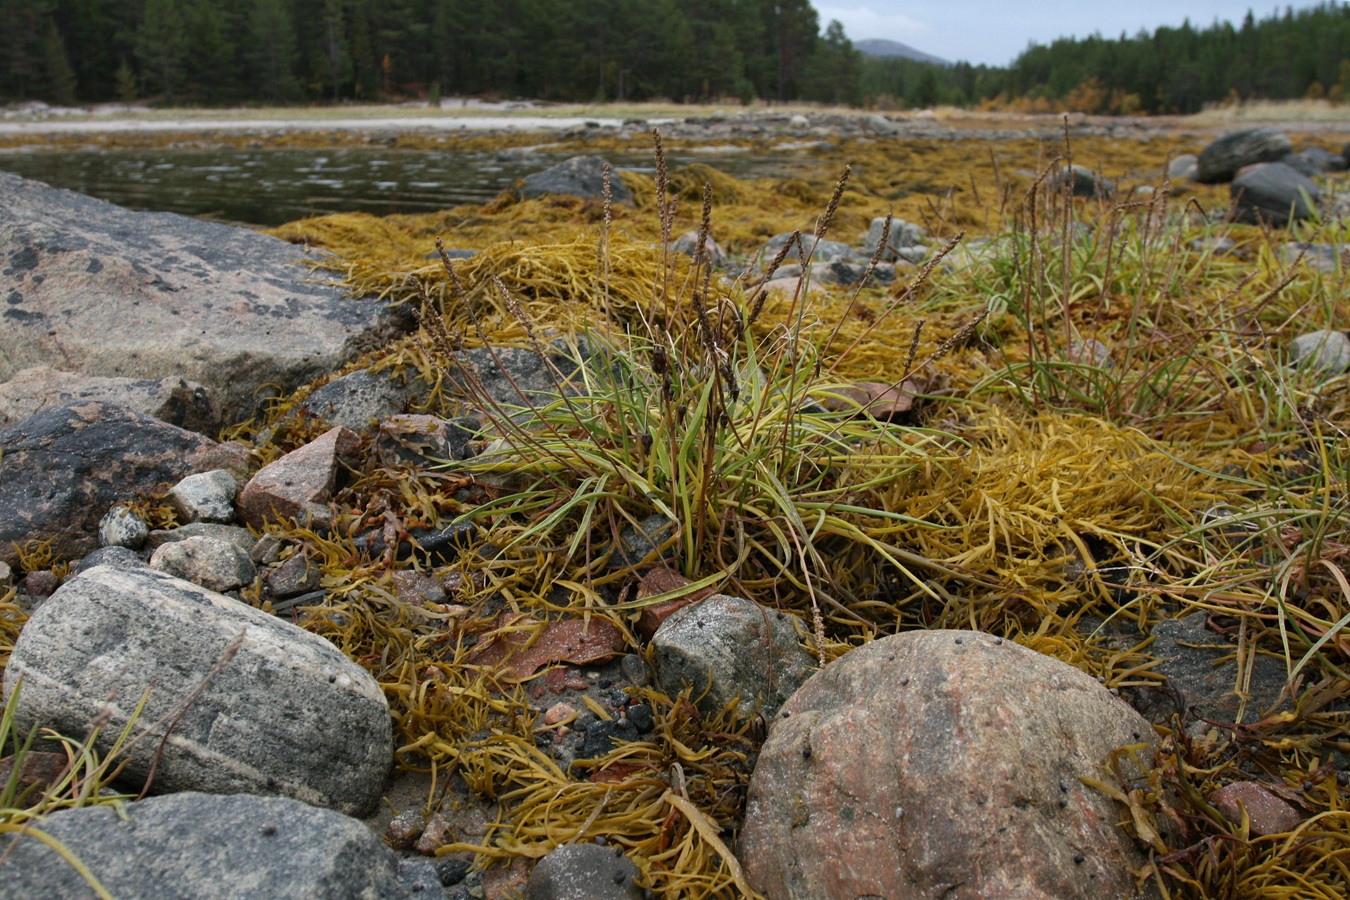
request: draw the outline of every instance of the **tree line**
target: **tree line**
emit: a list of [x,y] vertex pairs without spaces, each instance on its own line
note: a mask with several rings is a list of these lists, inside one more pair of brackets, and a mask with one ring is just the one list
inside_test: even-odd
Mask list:
[[532,98],[561,101],[757,99],[857,103],[860,59],[836,22],[822,31],[810,0],[0,0],[0,99],[73,103],[151,98],[167,103],[217,104],[247,102],[376,101],[444,94]]
[[1254,99],[1326,98],[1338,102],[1350,102],[1350,4],[1330,2],[1296,11],[1288,7],[1259,20],[1249,11],[1239,25],[1217,21],[1200,29],[1190,23],[1111,38],[1099,36],[1055,40],[1047,46],[1031,45],[1006,68],[958,64],[945,68],[901,59],[868,60],[863,69],[861,93],[875,105],[928,106],[943,104],[968,107],[1007,108],[1041,112],[1067,110],[1091,113],[1193,113],[1207,104]]
[[1186,24],[1112,39],[1095,36],[1030,46],[1010,66],[936,65],[897,58],[863,58],[837,21],[822,25],[809,0],[0,0],[0,101],[42,100],[62,104],[150,99],[165,104],[205,104],[378,101],[460,95],[584,102],[661,99],[690,102],[803,100],[887,108],[951,105],[1115,113],[1190,112],[1224,99],[1316,97],[1350,101],[1350,3],[1331,3],[1201,28]]

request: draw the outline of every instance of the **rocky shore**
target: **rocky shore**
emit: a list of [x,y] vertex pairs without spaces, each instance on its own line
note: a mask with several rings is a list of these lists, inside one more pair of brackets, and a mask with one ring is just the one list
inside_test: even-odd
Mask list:
[[[82,740],[125,765],[106,787],[129,795],[120,807],[81,795],[60,748],[45,740],[0,763],[0,780],[62,809],[28,822],[80,860],[83,871],[31,834],[0,834],[0,896],[95,896],[94,879],[114,897],[178,896],[619,898],[676,892],[674,852],[704,855],[723,895],[1156,897],[1159,860],[1189,825],[1141,812],[1168,792],[1156,772],[1178,741],[1204,741],[1294,707],[1284,663],[1267,654],[1241,662],[1247,695],[1234,696],[1241,639],[1203,615],[1160,618],[1143,633],[1088,601],[1066,630],[1103,640],[1123,659],[1151,640],[1148,678],[1095,677],[1049,652],[1032,629],[1000,634],[994,615],[922,629],[868,625],[867,636],[822,642],[821,613],[775,605],[773,585],[679,575],[675,548],[690,525],[660,514],[610,523],[615,545],[586,568],[587,585],[561,578],[542,589],[520,544],[543,556],[556,535],[520,535],[520,521],[489,533],[476,512],[532,484],[521,480],[549,452],[511,417],[577,402],[619,364],[602,349],[550,332],[464,349],[442,368],[423,365],[429,339],[407,305],[326,284],[328,253],[261,234],[166,214],[140,213],[0,173],[0,317],[0,646],[5,698],[19,742],[35,728]],[[774,275],[758,291],[900,289],[927,267],[978,268],[1007,253],[995,235],[934,262],[942,240],[919,224],[869,216],[866,233],[794,252],[792,234],[766,234],[760,251],[734,260],[693,232],[673,246],[727,276]],[[1218,138],[1196,157],[1171,159],[1173,180],[1229,184],[1231,203],[1218,217],[1275,231],[1316,215],[1347,228],[1344,183],[1350,153],[1300,151],[1277,129],[1252,129]],[[954,141],[970,132],[921,118],[762,115],[661,122],[663,135],[717,143],[799,131],[802,140]],[[1294,831],[1312,815],[1310,803],[1250,779],[1219,788],[1206,801],[1250,837]],[[519,188],[608,223],[604,165],[583,157]],[[1284,335],[1280,362],[1344,379],[1350,348],[1343,324]],[[860,384],[837,419],[907,423],[916,388]],[[1333,278],[1348,265],[1342,244],[1275,238],[1272,251]],[[1092,169],[1058,168],[1044,178],[1056,191],[1108,202],[1118,188]],[[510,825],[512,808],[547,801],[589,811],[534,829]],[[625,790],[662,813],[647,839],[609,805]],[[1094,568],[1088,542],[1059,547],[1061,589]],[[1143,121],[1071,125],[1072,134],[1132,140],[1155,127]],[[538,785],[490,769],[493,741],[538,769]],[[932,569],[912,589],[924,605],[953,602]],[[980,140],[1063,136],[1050,125],[986,131]],[[559,128],[648,131],[652,123],[581,122]],[[495,715],[527,720],[529,740],[505,735]],[[741,372],[738,390],[769,391]]]

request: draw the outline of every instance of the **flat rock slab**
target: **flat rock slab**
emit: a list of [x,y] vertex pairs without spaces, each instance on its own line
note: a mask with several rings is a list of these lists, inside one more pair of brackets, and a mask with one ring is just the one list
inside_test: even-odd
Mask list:
[[876,640],[848,653],[816,674],[789,700],[773,724],[752,777],[739,855],[752,886],[775,900],[880,897],[1097,899],[1136,897],[1135,875],[1148,862],[1118,823],[1124,813],[1111,798],[1079,781],[1081,776],[1111,782],[1106,766],[1115,749],[1133,745],[1149,765],[1158,739],[1148,723],[1085,673],[1014,643],[977,632],[936,630],[906,633]]
[[[289,799],[243,795],[220,796],[188,792],[127,803],[125,821],[110,806],[61,811],[42,822],[42,829],[67,847],[117,900],[217,900],[224,897],[253,897],[274,900],[401,900],[413,897],[435,897],[442,890],[438,884],[416,885],[400,880],[397,856],[359,820]],[[81,875],[38,839],[20,838],[0,861],[0,895],[16,898],[93,898],[95,894]]]
[[196,472],[221,468],[242,471],[248,463],[244,451],[119,406],[89,401],[52,407],[0,430],[0,560],[12,565],[18,560],[14,543],[49,540],[55,553],[69,559],[80,558],[98,547],[98,522],[113,503]]
[[250,416],[262,385],[275,384],[287,392],[383,342],[409,326],[402,314],[376,301],[351,297],[310,273],[303,264],[318,258],[303,248],[256,232],[167,213],[137,212],[0,171],[0,321],[0,381],[39,363],[87,375],[141,379],[184,378],[204,385],[216,399],[227,422]]
[[[157,792],[196,791],[280,795],[354,814],[366,813],[379,799],[393,755],[392,730],[387,703],[376,681],[328,641],[245,604],[157,571],[99,566],[70,579],[31,616],[18,637],[5,675],[4,695],[9,698],[18,679],[24,679],[14,718],[20,734],[35,726],[82,737],[101,712],[108,716],[99,750],[123,730],[147,687],[151,692],[132,734],[149,734],[128,750],[127,782],[140,787],[162,742],[163,749],[152,785]],[[196,698],[186,702],[242,633],[242,643]],[[187,707],[165,741],[163,725]]]
[[203,386],[177,377],[157,379],[108,378],[58,371],[44,365],[21,370],[10,380],[0,385],[0,426],[24,419],[46,408],[74,402],[98,401],[116,404],[192,431],[214,436],[224,424],[218,405]]

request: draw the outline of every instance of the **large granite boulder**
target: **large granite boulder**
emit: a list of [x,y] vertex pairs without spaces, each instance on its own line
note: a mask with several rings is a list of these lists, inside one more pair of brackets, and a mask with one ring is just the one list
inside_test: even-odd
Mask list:
[[[773,724],[752,777],[739,855],[752,886],[775,900],[874,897],[1003,897],[1092,900],[1136,897],[1135,875],[1148,861],[1118,821],[1127,816],[1110,797],[1079,780],[1083,777],[1113,783],[1109,758],[1119,747],[1134,746],[1143,765],[1150,765],[1158,738],[1145,720],[1085,673],[1014,643],[979,632],[936,630],[893,635],[856,648],[815,675],[789,700]],[[1125,763],[1126,779],[1139,774]]]
[[355,815],[369,811],[380,797],[393,756],[392,729],[387,702],[376,681],[328,641],[248,605],[155,570],[99,566],[69,580],[35,611],[21,630],[4,675],[4,697],[8,702],[21,678],[23,685],[13,713],[19,734],[37,726],[82,737],[97,718],[106,721],[97,743],[102,753],[128,725],[142,696],[148,697],[123,751],[128,785],[138,790],[154,767],[152,790],[281,795]]
[[1235,219],[1252,223],[1264,222],[1277,227],[1312,216],[1316,210],[1316,203],[1320,198],[1320,190],[1316,183],[1292,167],[1280,162],[1254,164],[1239,171],[1230,186]]
[[0,560],[13,565],[17,560],[16,543],[50,540],[53,553],[69,559],[81,557],[99,546],[98,523],[115,501],[150,491],[165,482],[173,483],[191,473],[224,468],[243,473],[248,459],[241,447],[219,443],[137,412],[104,403],[88,402],[51,407],[0,430]]
[[1285,133],[1270,127],[1256,127],[1228,133],[1217,139],[1204,149],[1198,158],[1196,180],[1203,183],[1214,183],[1230,181],[1239,170],[1249,165],[1280,160],[1293,151],[1293,144]]
[[304,248],[246,229],[164,213],[137,212],[0,171],[0,297],[4,297],[0,335],[0,381],[39,363],[86,375],[141,379],[184,378],[207,387],[229,422],[252,414],[260,387],[273,383],[286,392],[377,346],[409,326],[401,313],[373,300],[355,298],[311,275],[304,264],[317,258]]
[[[290,799],[243,795],[217,796],[190,792],[150,798],[125,805],[125,818],[109,806],[90,807],[57,812],[39,826],[81,861],[109,894],[119,900],[216,900],[227,897],[253,897],[274,900],[407,900],[444,894],[433,874],[401,873],[398,856],[361,822],[330,810],[315,808]],[[43,842],[29,835],[9,844],[0,859],[0,895],[15,898],[91,898],[96,895],[81,875]]]

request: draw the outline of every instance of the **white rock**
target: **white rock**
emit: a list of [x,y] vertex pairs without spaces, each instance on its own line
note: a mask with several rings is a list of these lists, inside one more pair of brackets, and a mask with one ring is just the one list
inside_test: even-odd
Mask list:
[[170,490],[169,500],[186,522],[199,522],[230,523],[234,518],[234,500],[239,490],[239,483],[231,473],[223,469],[193,474],[183,479]]

